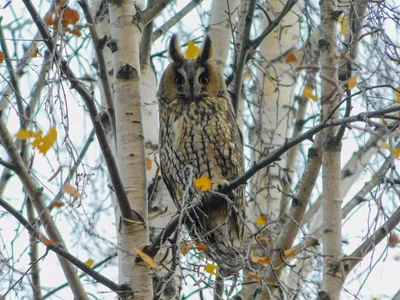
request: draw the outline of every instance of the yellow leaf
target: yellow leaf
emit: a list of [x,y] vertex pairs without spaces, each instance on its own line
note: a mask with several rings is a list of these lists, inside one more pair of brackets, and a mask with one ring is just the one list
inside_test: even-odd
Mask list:
[[250,72],[248,71],[244,73],[244,77],[247,78],[251,78],[252,76]]
[[92,267],[94,263],[94,260],[92,259],[88,259],[85,263],[87,266]]
[[135,248],[136,253],[137,253],[148,266],[149,268],[153,268],[153,269],[157,267],[157,263],[149,256],[140,249],[139,248]]
[[215,271],[220,269],[220,267],[215,265],[209,264],[208,263],[205,267],[205,272],[209,273],[210,274],[218,276],[218,273]]
[[186,52],[186,56],[187,58],[192,60],[196,58],[199,53],[200,50],[199,47],[197,47],[193,41],[189,41],[188,44],[188,46]]
[[246,272],[247,274],[248,275],[253,278],[258,280],[262,280],[264,278],[254,273],[250,272]]
[[262,257],[254,255],[253,251],[250,252],[250,257],[252,261],[257,263],[264,264],[270,264],[270,257]]
[[184,241],[180,242],[180,244],[181,254],[185,256],[192,248],[194,244],[193,242],[187,242]]
[[151,170],[152,166],[152,160],[148,157],[146,157],[146,170]]
[[303,94],[306,97],[314,101],[314,102],[318,101],[318,99],[313,93],[312,88],[308,87],[304,89]]
[[201,191],[207,191],[211,189],[211,187],[212,187],[210,178],[203,176],[194,181],[194,186],[200,190]]
[[55,242],[51,240],[50,240],[45,236],[42,234],[40,236],[40,240],[44,245],[49,246],[55,245]]
[[42,131],[39,131],[36,133],[30,130],[21,129],[16,135],[16,138],[19,139],[23,140],[28,139],[34,137],[41,137],[42,133]]
[[265,225],[267,220],[266,216],[260,215],[262,216],[259,216],[256,220],[256,224],[261,225],[259,226]]
[[357,75],[352,76],[351,78],[349,78],[348,82],[348,86],[349,90],[353,89],[356,86],[357,82]]
[[293,256],[296,252],[296,249],[295,248],[291,248],[289,249],[285,251],[284,252],[285,259],[286,258]]
[[397,158],[395,159],[399,158],[400,153],[400,149],[398,148],[394,148],[393,150],[393,154],[394,158]]
[[400,103],[400,85],[396,90],[395,94],[396,92],[396,102],[399,103]]
[[53,127],[52,126],[49,130],[49,131],[46,136],[42,137],[40,136],[35,139],[31,144],[31,145],[39,150],[39,152],[45,155],[50,148],[52,147],[55,142],[57,138],[57,132],[55,128]]
[[349,20],[349,15],[345,15],[347,16],[342,17],[344,16],[339,16],[338,20],[341,25],[341,31],[342,35],[346,35],[348,30]]
[[71,185],[70,182],[66,182],[66,183],[63,188],[63,192],[67,193],[68,194],[73,197],[78,198],[82,198],[82,194],[80,193],[79,193],[78,189]]
[[390,150],[390,145],[387,143],[383,143],[382,146],[382,148],[389,150]]
[[198,251],[203,251],[207,249],[208,247],[205,245],[201,243],[198,243],[197,246],[196,245]]
[[290,53],[286,55],[286,62],[289,63],[295,62],[297,61],[297,57],[292,53]]

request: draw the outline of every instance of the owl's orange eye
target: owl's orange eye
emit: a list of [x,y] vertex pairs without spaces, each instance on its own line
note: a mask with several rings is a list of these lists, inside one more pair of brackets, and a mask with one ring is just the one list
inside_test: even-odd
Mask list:
[[182,85],[185,81],[182,75],[178,74],[175,79],[174,81],[175,85]]
[[199,77],[199,82],[204,85],[207,85],[209,82],[208,76],[207,78],[205,71],[204,73],[202,73]]

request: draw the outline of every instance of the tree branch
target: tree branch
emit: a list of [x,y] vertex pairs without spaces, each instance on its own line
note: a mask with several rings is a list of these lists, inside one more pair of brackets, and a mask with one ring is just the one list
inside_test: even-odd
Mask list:
[[192,0],[183,8],[176,14],[170,19],[166,22],[160,27],[153,32],[152,38],[152,42],[156,41],[159,38],[168,31],[171,27],[175,26],[178,22],[192,10],[204,0]]
[[[172,2],[172,0],[159,0],[155,2],[155,4],[141,12],[138,11],[137,15],[135,16],[139,21],[141,27],[143,28],[157,16],[168,4]],[[137,20],[133,20],[134,24]]]
[[[49,245],[45,244],[48,249],[54,252],[59,256],[65,259],[77,267],[91,277],[97,281],[101,283],[115,292],[120,295],[125,295],[133,293],[127,286],[119,285],[110,280],[106,277],[97,272],[91,267],[90,267],[68,252],[65,249],[62,245],[52,244]],[[34,236],[37,240],[42,241],[41,235],[39,231],[34,227],[16,210],[4,200],[5,199],[0,198],[0,206],[1,206],[18,220],[28,231],[30,235]]]

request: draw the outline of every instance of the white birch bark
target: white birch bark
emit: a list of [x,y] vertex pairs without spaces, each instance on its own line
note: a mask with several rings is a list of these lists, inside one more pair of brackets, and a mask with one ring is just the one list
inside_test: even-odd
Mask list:
[[[341,180],[341,165],[340,161],[341,151],[341,142],[334,139],[336,132],[333,128],[329,128],[323,131],[323,187],[324,199],[322,207],[324,224],[323,244],[323,268],[322,291],[326,292],[332,300],[339,299],[342,286],[343,273],[341,275],[342,261],[342,235],[341,230],[342,220],[341,211],[342,201],[341,192],[338,188]],[[334,13],[337,9],[335,1],[324,0],[320,2],[321,16],[320,38],[319,45],[321,56],[321,96],[322,116],[323,120],[327,119],[338,102],[339,96],[341,93],[338,84],[338,71],[336,58],[337,32],[337,20]],[[332,118],[338,118],[338,111],[333,114]]]
[[[109,10],[112,42],[114,43],[113,60],[113,69],[116,76],[114,86],[114,97],[116,121],[116,133],[117,161],[120,173],[131,207],[140,213],[147,225],[147,207],[144,141],[141,111],[140,64],[139,43],[141,36],[141,31],[132,21],[137,12],[136,7],[144,8],[144,2],[125,0],[116,4],[112,2],[109,3]],[[143,263],[135,264],[135,247],[142,248],[149,243],[148,236],[148,228],[139,223],[120,221],[120,246],[122,250],[119,254],[123,256],[120,259],[120,283],[129,284],[135,292],[134,299],[152,299],[152,283],[147,266]]]

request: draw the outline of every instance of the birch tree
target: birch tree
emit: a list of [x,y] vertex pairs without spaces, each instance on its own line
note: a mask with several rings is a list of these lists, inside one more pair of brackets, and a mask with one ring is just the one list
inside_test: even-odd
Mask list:
[[[0,294],[6,298],[53,299],[59,298],[140,299],[309,299],[395,298],[400,294],[394,280],[399,277],[398,256],[400,219],[397,162],[399,154],[398,128],[400,103],[399,53],[396,38],[400,29],[396,2],[274,1],[237,0],[233,1],[101,1],[40,1],[24,0],[1,3],[0,42],[1,108],[0,131],[2,172],[0,179]],[[217,192],[227,196],[239,185],[246,185],[247,214],[241,216],[246,233],[240,253],[243,262],[242,271],[228,278],[222,278],[202,245],[191,240],[184,226],[185,212],[176,210],[160,177],[158,153],[158,114],[156,94],[158,81],[168,62],[167,43],[174,32],[179,32],[184,51],[198,47],[205,34],[209,34],[215,47],[214,59],[223,71],[244,137],[247,171]],[[385,279],[376,285],[378,275]]]

